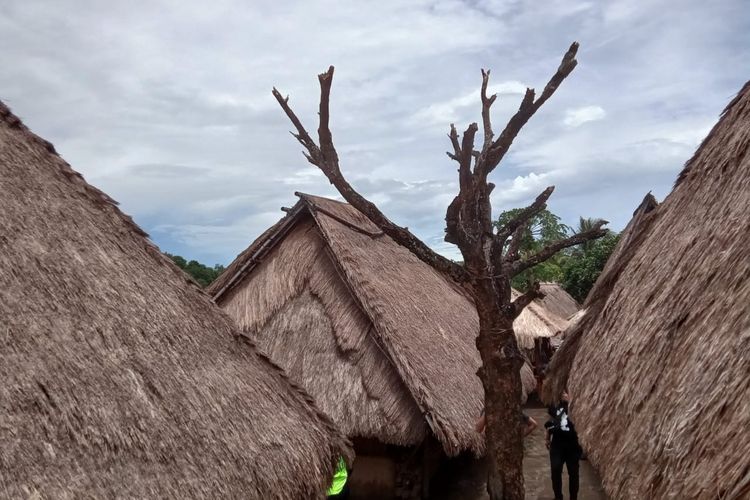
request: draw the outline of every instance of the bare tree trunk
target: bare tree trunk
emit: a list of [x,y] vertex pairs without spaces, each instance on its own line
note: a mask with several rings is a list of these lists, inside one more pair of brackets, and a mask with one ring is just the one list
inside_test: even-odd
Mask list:
[[512,325],[512,320],[496,300],[483,301],[483,297],[477,297],[476,304],[479,317],[480,327],[477,345],[483,366],[479,373],[485,392],[486,447],[489,469],[487,489],[491,500],[520,500],[524,499],[523,450],[521,420],[521,390],[520,371],[523,361],[518,349]]
[[493,228],[490,195],[494,187],[487,177],[500,163],[523,126],[553,94],[575,67],[578,44],[574,42],[565,54],[560,65],[538,97],[532,88],[527,89],[519,108],[496,138],[491,125],[490,109],[498,95],[487,96],[490,70],[483,71],[480,95],[482,107],[483,141],[480,151],[473,148],[479,127],[476,123],[469,124],[461,139],[452,123],[449,135],[453,151],[447,155],[458,164],[459,192],[447,209],[445,241],[456,244],[461,251],[465,265],[460,265],[436,253],[407,229],[394,224],[371,202],[356,191],[342,174],[329,125],[330,116],[329,103],[334,66],[318,76],[321,90],[318,134],[319,140],[315,142],[289,105],[289,99],[273,88],[274,96],[296,129],[294,136],[303,146],[307,160],[319,168],[345,199],[398,244],[406,248],[418,258],[465,288],[475,301],[480,323],[477,345],[483,365],[479,373],[485,392],[486,441],[490,472],[488,487],[492,500],[520,500],[524,498],[523,451],[520,411],[521,388],[520,371],[523,361],[513,331],[513,321],[532,300],[541,296],[538,283],[517,299],[512,300],[510,282],[513,277],[548,259],[561,250],[605,235],[604,221],[599,221],[589,230],[552,243],[531,256],[521,256],[519,251],[522,234],[531,219],[545,207],[554,187],[546,188],[534,202],[501,228]]

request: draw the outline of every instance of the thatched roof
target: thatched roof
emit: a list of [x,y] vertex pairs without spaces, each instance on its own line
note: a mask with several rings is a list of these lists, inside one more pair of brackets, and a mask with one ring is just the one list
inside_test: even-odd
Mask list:
[[[334,311],[335,302],[343,302],[341,308],[350,309],[346,293],[353,297],[352,307],[357,307],[372,326],[369,333],[398,377],[398,383],[408,395],[423,420],[450,456],[464,450],[482,451],[482,440],[473,427],[483,405],[483,391],[476,372],[481,363],[475,344],[479,324],[475,307],[462,290],[379,231],[366,217],[347,204],[310,195],[299,195],[301,199],[283,219],[269,229],[235,260],[208,290],[247,332],[265,329],[273,305],[294,300],[292,307],[311,310],[311,303],[291,281],[302,280],[324,307]],[[532,304],[515,323],[520,339],[533,339],[534,333],[553,336],[565,321],[546,312],[537,304]],[[375,434],[380,440],[406,442],[417,437],[408,435],[415,426],[394,423],[394,415],[405,417],[410,414],[405,402],[392,401],[386,408],[376,409],[391,428],[391,437]],[[343,292],[331,296],[332,281],[296,267],[309,265],[322,246],[345,287]],[[354,332],[350,324],[360,322],[355,313],[346,312],[346,339],[337,333],[339,348],[358,349],[357,360],[362,360],[366,342]],[[268,347],[283,364],[306,363],[271,342]],[[284,251],[305,264],[295,263],[271,252],[286,237],[288,248]],[[253,280],[261,281],[270,269],[279,276],[263,285],[273,289],[259,291]],[[368,432],[365,424],[342,421],[342,426],[350,432]],[[299,381],[322,401],[321,389],[306,375],[307,380]],[[309,226],[320,235],[319,239],[302,240],[302,235],[310,233]],[[327,315],[340,322],[345,314],[339,311]],[[533,389],[533,383],[526,377],[528,391]],[[374,413],[375,409],[364,408],[360,413]],[[322,341],[310,349],[321,350]],[[342,371],[342,377],[357,375]],[[398,385],[390,381],[391,392]],[[359,326],[366,334],[370,327]],[[379,381],[385,374],[373,378]]]
[[308,395],[290,382],[279,367],[270,362],[190,280],[160,252],[107,195],[89,185],[56,154],[52,145],[34,135],[0,102],[0,331],[0,489],[3,497],[24,498],[185,498],[230,497],[287,499],[322,497],[339,453],[348,453],[346,440],[335,430],[331,421],[315,408]]
[[543,399],[549,403],[556,401],[568,385],[568,378],[583,337],[589,332],[604,308],[613,286],[641,243],[648,227],[653,219],[653,212],[658,204],[653,196],[649,192],[634,213],[632,219],[622,232],[617,245],[613,251],[604,268],[588,295],[582,309],[569,320],[569,325],[558,338],[564,341],[551,360],[543,389]]
[[[534,340],[538,338],[553,338],[566,328],[568,324],[565,319],[547,309],[542,304],[540,299],[529,304],[514,322],[514,329],[519,347],[526,349],[534,349]],[[520,292],[513,290],[511,295],[514,299],[520,296]]]
[[540,284],[540,290],[544,293],[544,297],[535,301],[541,305],[545,310],[550,312],[560,318],[569,319],[579,311],[580,307],[577,301],[562,288],[558,283],[550,282],[544,282]]
[[574,416],[590,457],[601,473],[604,487],[613,498],[748,498],[750,494],[750,467],[747,457],[750,435],[742,430],[750,428],[750,360],[750,244],[750,81],[732,102],[682,172],[672,192],[658,208],[650,199],[641,206],[602,276],[584,305],[588,309],[571,336],[576,342],[566,342],[553,360],[551,395],[567,380],[574,398]]
[[309,213],[300,213],[293,219],[297,222],[287,231],[282,242],[270,248],[248,277],[223,296],[220,305],[269,357],[283,367],[313,395],[322,410],[333,419],[342,431],[352,438],[372,438],[384,443],[405,446],[418,445],[428,434],[427,424],[420,409],[388,357],[375,339],[374,327],[340,276],[339,264],[328,256],[331,252],[317,224]]

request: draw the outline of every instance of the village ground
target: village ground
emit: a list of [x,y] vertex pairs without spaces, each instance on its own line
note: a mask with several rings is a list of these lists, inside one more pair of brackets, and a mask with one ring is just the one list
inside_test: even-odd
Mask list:
[[[544,443],[543,423],[548,419],[546,410],[542,408],[531,408],[524,411],[539,423],[539,428],[525,440],[524,475],[527,500],[550,500],[554,498],[551,485],[549,455]],[[580,462],[580,488],[578,500],[606,500],[606,496],[601,486],[600,480],[590,463],[584,460]],[[563,491],[565,498],[569,498],[568,491],[567,471],[563,472]]]
[[[525,440],[524,475],[527,500],[553,500],[554,496],[552,491],[550,475],[549,454],[545,446],[543,424],[548,418],[545,408],[524,408],[525,413],[532,417],[540,426]],[[431,498],[438,500],[487,500],[486,485],[486,472],[483,468],[471,467],[469,469],[461,471],[457,476],[445,479],[444,483],[431,493]],[[580,461],[580,487],[578,500],[608,500],[602,488],[600,480],[596,472],[588,461]],[[563,472],[563,491],[565,500],[569,498],[568,489],[567,470]]]

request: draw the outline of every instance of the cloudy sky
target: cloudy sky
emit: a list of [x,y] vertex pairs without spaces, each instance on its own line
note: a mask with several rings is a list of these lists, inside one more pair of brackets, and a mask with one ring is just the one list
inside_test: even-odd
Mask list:
[[572,40],[580,41],[579,66],[523,131],[503,164],[494,172],[496,211],[525,204],[548,185],[557,185],[549,207],[572,226],[580,215],[606,218],[617,231],[626,224],[635,206],[649,189],[661,200],[669,191],[674,178],[733,95],[750,75],[750,11],[745,0],[613,0],[424,0],[190,1],[3,0],[0,4],[0,97],[38,134],[53,142],[59,151],[87,180],[117,199],[162,249],[211,264],[228,262],[295,201],[294,191],[336,196],[324,178],[306,161],[270,91],[274,85],[291,96],[291,103],[311,131],[316,129],[317,73],[336,65],[332,102],[332,126],[345,175],[394,220],[409,227],[436,249],[452,256],[456,251],[442,242],[444,210],[456,191],[456,168],[446,156],[448,125],[454,121],[461,129],[479,118],[480,68],[492,68],[492,89],[500,94],[493,111],[496,130],[517,107],[526,85],[541,90]]

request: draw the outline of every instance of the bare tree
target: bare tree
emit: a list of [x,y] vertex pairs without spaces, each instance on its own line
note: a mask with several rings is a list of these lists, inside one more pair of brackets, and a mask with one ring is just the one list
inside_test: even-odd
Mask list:
[[486,439],[490,470],[488,488],[492,499],[523,499],[524,495],[522,467],[523,449],[520,422],[521,381],[519,372],[523,362],[513,330],[513,321],[530,302],[541,295],[538,283],[513,301],[511,294],[511,279],[523,271],[550,258],[560,250],[603,236],[606,232],[601,221],[587,231],[553,243],[533,255],[522,257],[519,252],[521,235],[532,217],[544,209],[554,187],[548,187],[531,204],[501,228],[493,229],[490,196],[494,186],[486,179],[502,160],[522,127],[552,95],[576,66],[577,43],[573,43],[564,56],[561,64],[537,99],[534,89],[527,89],[519,108],[496,139],[492,128],[490,109],[498,96],[487,94],[490,72],[482,70],[481,96],[483,133],[480,150],[475,149],[475,137],[480,127],[475,123],[470,124],[460,139],[455,126],[451,124],[449,136],[452,146],[448,156],[458,163],[459,192],[447,209],[445,241],[458,245],[465,263],[460,265],[436,253],[407,229],[394,224],[371,202],[358,193],[342,175],[329,124],[329,101],[334,70],[332,66],[318,77],[321,90],[319,111],[318,144],[313,140],[289,105],[289,99],[274,88],[273,94],[296,129],[294,136],[304,147],[307,160],[319,168],[345,199],[395,241],[408,249],[422,260],[467,289],[475,302],[480,324],[477,346],[483,363],[478,373],[485,391]]

